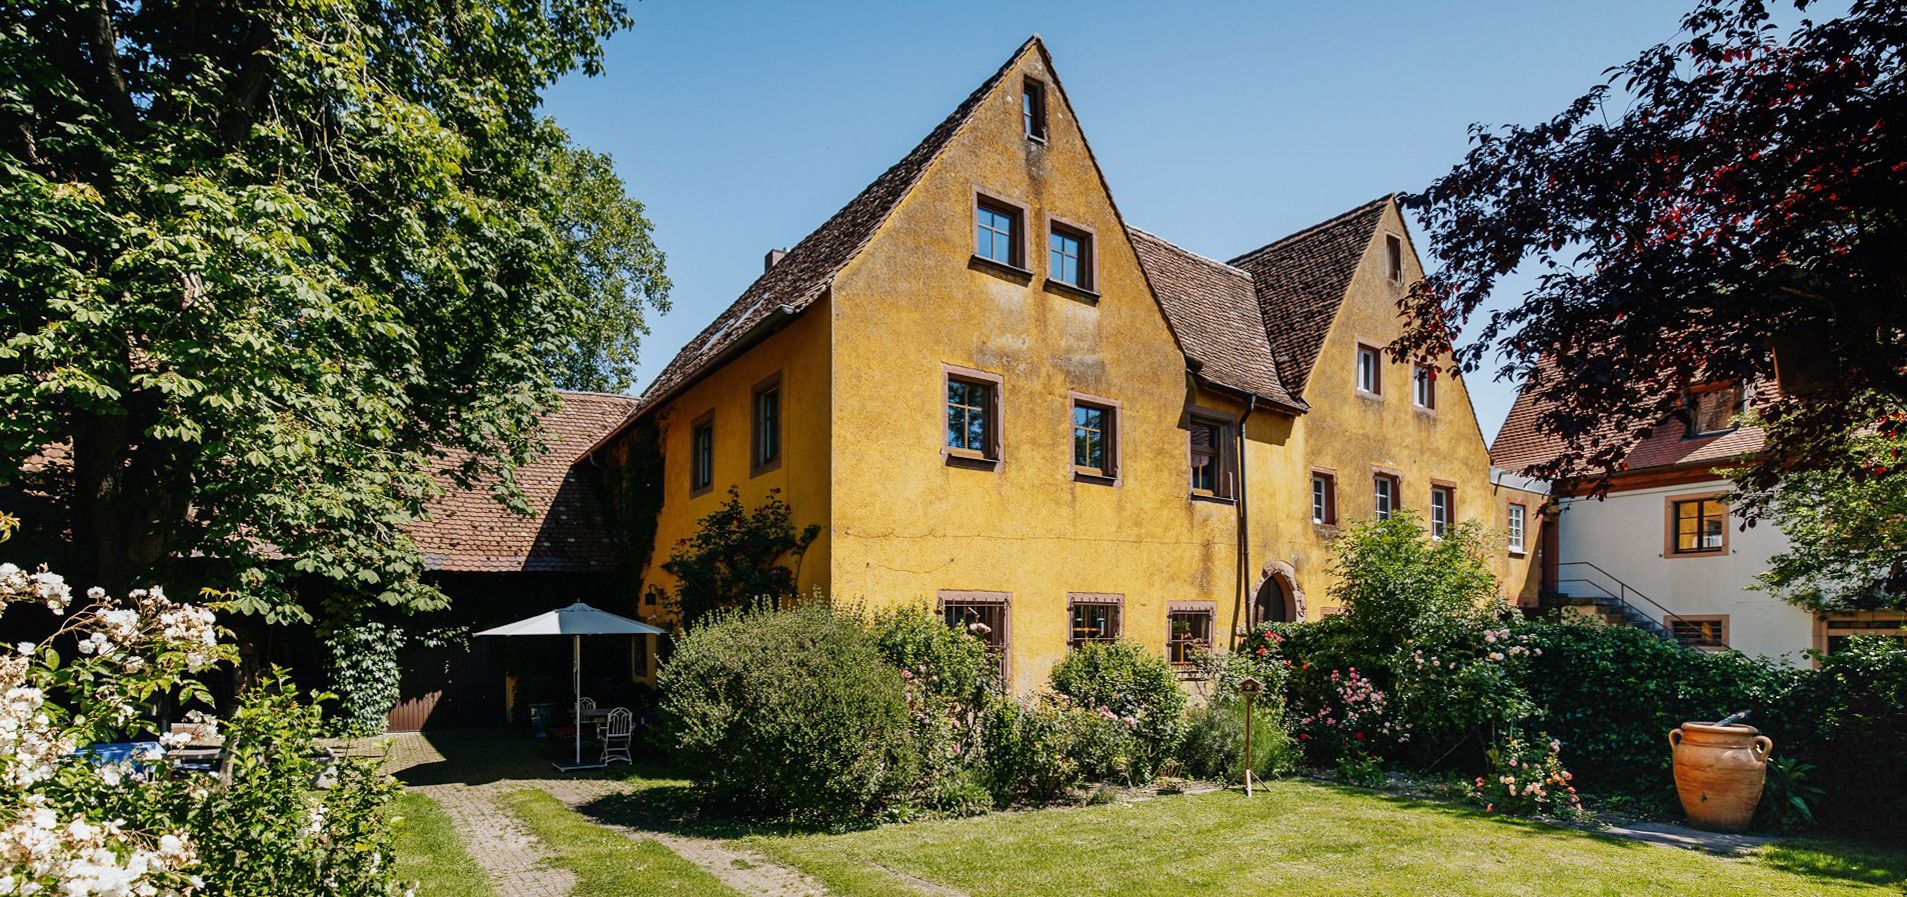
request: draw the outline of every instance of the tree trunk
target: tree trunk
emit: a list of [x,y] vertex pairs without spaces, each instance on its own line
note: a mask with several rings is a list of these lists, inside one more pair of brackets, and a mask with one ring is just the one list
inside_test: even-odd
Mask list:
[[116,595],[135,587],[149,585],[154,568],[165,555],[164,535],[169,491],[158,482],[150,464],[135,464],[130,438],[134,423],[130,416],[82,412],[72,415],[74,482],[71,513],[75,561],[82,567],[75,571],[75,585],[81,588],[97,585]]

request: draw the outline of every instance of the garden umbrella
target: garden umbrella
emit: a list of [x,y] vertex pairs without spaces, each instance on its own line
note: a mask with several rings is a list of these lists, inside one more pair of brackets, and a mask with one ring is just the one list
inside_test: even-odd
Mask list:
[[570,606],[479,632],[477,636],[569,635],[573,642],[573,667],[575,738],[575,754],[573,763],[556,763],[557,768],[564,771],[600,767],[602,763],[584,764],[581,758],[581,637],[585,635],[622,635],[667,634],[665,629],[594,608],[582,602],[576,602]]

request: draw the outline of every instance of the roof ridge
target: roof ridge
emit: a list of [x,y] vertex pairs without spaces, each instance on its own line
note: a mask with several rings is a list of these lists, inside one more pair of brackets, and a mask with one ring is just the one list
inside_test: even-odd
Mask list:
[[586,397],[609,398],[634,402],[639,402],[641,397],[625,393],[615,393],[600,391],[559,388],[557,391],[560,395]]
[[1037,33],[1018,46],[995,71],[961,101],[912,148],[788,250],[781,260],[754,280],[671,359],[640,398],[646,407],[658,403],[701,376],[715,359],[736,346],[736,340],[761,326],[764,309],[775,306],[797,313],[805,309],[862,250],[914,188],[931,165],[971,119],[983,101],[1031,48],[1043,46]]
[[1340,213],[1325,220],[1306,227],[1259,247],[1240,254],[1232,258],[1227,264],[1235,266],[1239,262],[1255,257],[1355,216],[1369,211],[1372,207],[1389,202],[1395,197],[1396,193],[1389,193]]
[[1169,248],[1197,259],[1211,263],[1248,280],[1254,279],[1252,274],[1227,262],[1190,250],[1174,242],[1155,233],[1134,225],[1127,224],[1127,229],[1140,235],[1157,241]]

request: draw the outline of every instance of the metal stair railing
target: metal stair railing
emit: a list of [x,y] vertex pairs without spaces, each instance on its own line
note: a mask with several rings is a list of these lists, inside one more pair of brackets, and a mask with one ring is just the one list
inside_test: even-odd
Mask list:
[[[1681,638],[1675,634],[1674,624],[1683,621],[1681,617],[1592,562],[1576,561],[1559,563],[1555,592],[1559,595],[1571,595],[1571,590],[1561,588],[1566,583],[1575,583],[1594,587],[1600,594],[1581,595],[1597,606],[1612,609],[1625,624],[1641,629],[1666,641],[1684,644]],[[1659,618],[1638,606],[1631,599],[1643,602],[1660,612]],[[1584,575],[1568,577],[1562,575],[1567,568],[1582,568]],[[1592,571],[1607,580],[1615,588],[1588,577],[1587,571]]]

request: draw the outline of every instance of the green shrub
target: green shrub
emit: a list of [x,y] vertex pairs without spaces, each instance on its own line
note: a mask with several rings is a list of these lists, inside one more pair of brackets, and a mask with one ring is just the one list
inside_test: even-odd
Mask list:
[[1851,639],[1835,653],[1819,657],[1819,669],[1798,675],[1780,710],[1759,724],[1777,741],[1776,754],[1796,758],[1813,767],[1805,772],[1809,791],[1820,795],[1811,815],[1824,826],[1907,832],[1907,644],[1895,638],[1865,637]]
[[[393,880],[394,838],[387,806],[402,789],[371,757],[344,757],[332,762],[318,747],[325,728],[318,707],[300,702],[295,687],[275,672],[263,682],[241,692],[235,713],[220,721],[231,766],[230,784],[208,790],[204,803],[190,809],[175,807],[172,811],[185,822],[202,861],[199,873],[207,896],[268,894],[301,897],[332,895],[391,895],[401,890]],[[331,787],[314,791],[312,785],[323,774]]]
[[1438,631],[1439,642],[1407,642],[1389,664],[1393,672],[1393,690],[1399,721],[1412,737],[1412,760],[1434,766],[1453,759],[1474,764],[1483,762],[1485,752],[1499,747],[1503,737],[1537,712],[1534,704],[1520,682],[1525,666],[1541,654],[1527,635],[1510,626]]
[[885,661],[872,636],[853,618],[816,603],[785,611],[718,612],[683,636],[659,677],[667,743],[691,779],[713,798],[749,815],[835,821],[879,814],[903,798],[916,781],[920,758],[903,677]]
[[[1234,693],[1217,692],[1210,702],[1192,707],[1187,714],[1187,726],[1177,756],[1185,775],[1226,783],[1243,782],[1246,702]],[[1284,724],[1282,700],[1276,692],[1268,691],[1254,703],[1252,726],[1252,766],[1255,779],[1272,778],[1295,770],[1299,756],[1294,742]]]
[[1686,721],[1715,720],[1742,709],[1756,710],[1758,719],[1766,717],[1796,673],[1779,670],[1734,652],[1701,653],[1664,641],[1638,629],[1580,621],[1535,623],[1517,629],[1534,653],[1522,667],[1518,683],[1536,706],[1535,723],[1561,739],[1571,758],[1577,786],[1590,794],[1622,793],[1654,797],[1667,806],[1674,805],[1667,732]]
[[1085,708],[1102,709],[1130,727],[1135,740],[1130,773],[1136,781],[1149,780],[1177,748],[1184,731],[1186,697],[1169,662],[1130,642],[1104,643],[1091,642],[1074,649],[1052,671],[1053,688]]
[[984,701],[986,694],[999,686],[999,664],[979,638],[949,626],[939,616],[918,608],[884,611],[873,616],[869,624],[876,645],[887,661],[932,694],[978,708]]
[[1084,782],[1129,778],[1134,740],[1129,727],[1106,711],[1081,707],[1063,695],[1045,693],[1026,705],[1002,695],[988,703],[981,728],[984,757],[981,773],[998,807],[1021,802],[1040,804],[1066,798]]

